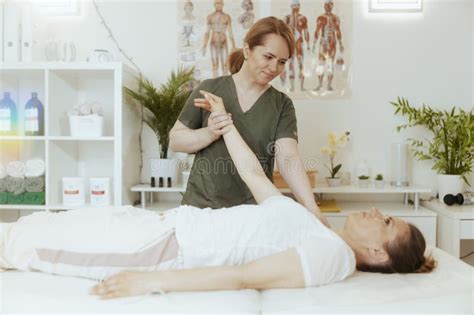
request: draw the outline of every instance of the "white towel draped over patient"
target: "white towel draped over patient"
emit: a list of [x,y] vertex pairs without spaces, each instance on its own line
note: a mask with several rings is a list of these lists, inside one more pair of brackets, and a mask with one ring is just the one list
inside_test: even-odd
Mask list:
[[25,176],[28,177],[36,177],[43,176],[45,173],[45,164],[44,160],[40,159],[31,159],[26,161],[26,169]]
[[73,210],[59,213],[39,212],[20,218],[18,223],[3,225],[0,237],[0,268],[12,268],[22,270],[37,270],[53,274],[84,277],[99,280],[103,279],[124,270],[132,270],[150,271],[180,268],[181,264],[178,254],[178,249],[173,220],[163,220],[157,213],[143,210],[128,206],[120,207],[98,207]]
[[12,161],[7,164],[6,171],[8,176],[15,178],[24,178],[25,176],[26,170],[26,166],[24,162],[20,161]]

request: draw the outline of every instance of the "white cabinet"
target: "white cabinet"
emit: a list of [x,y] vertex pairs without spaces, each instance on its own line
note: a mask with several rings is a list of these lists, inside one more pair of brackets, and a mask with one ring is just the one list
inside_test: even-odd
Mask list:
[[[84,178],[86,185],[86,206],[89,202],[88,185],[89,177],[111,177],[111,201],[112,205],[131,204],[133,195],[130,191],[130,186],[139,181],[139,167],[140,155],[138,142],[139,122],[137,111],[125,103],[122,93],[122,86],[135,87],[134,72],[121,63],[103,63],[99,64],[87,63],[0,63],[0,93],[3,98],[3,92],[10,92],[17,106],[19,121],[19,130],[17,136],[0,136],[0,160],[4,165],[10,161],[20,160],[25,161],[31,158],[43,158],[46,164],[46,200],[43,206],[1,204],[0,209],[51,210],[68,209],[62,203],[62,178],[79,176]],[[104,120],[104,133],[102,138],[71,137],[67,112],[75,106],[86,102],[96,102],[101,104],[100,110]],[[24,106],[32,92],[37,92],[39,100],[44,104],[45,118],[45,135],[24,137]]]
[[446,251],[452,255],[458,258],[460,257],[460,244],[461,240],[474,240],[474,206],[472,205],[463,206],[457,205],[448,206],[436,199],[437,200],[425,201],[421,204],[426,208],[430,209],[438,214],[437,231],[438,247]]

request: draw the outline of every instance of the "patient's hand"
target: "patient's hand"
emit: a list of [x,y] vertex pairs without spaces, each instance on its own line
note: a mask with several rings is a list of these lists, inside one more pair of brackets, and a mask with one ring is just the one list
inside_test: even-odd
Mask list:
[[125,271],[112,276],[108,278],[104,281],[96,285],[92,288],[90,293],[98,296],[102,299],[108,299],[131,296],[144,295],[151,293],[160,292],[159,285],[156,280],[155,273],[145,272]]
[[200,93],[205,97],[203,98],[198,98],[194,99],[194,105],[197,107],[202,108],[208,111],[213,112],[217,111],[224,112],[225,114],[226,111],[222,98],[219,97],[213,94],[206,91],[201,90]]

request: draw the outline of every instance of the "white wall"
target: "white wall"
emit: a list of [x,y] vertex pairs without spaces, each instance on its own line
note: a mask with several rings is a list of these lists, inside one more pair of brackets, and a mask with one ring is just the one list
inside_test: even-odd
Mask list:
[[[320,157],[319,148],[325,144],[327,132],[349,130],[353,136],[343,161],[345,170],[353,171],[358,161],[366,157],[374,172],[382,172],[388,175],[390,171],[390,144],[410,136],[420,137],[427,134],[419,129],[397,135],[395,125],[405,122],[403,118],[394,116],[389,102],[400,96],[406,97],[415,105],[423,103],[438,108],[448,108],[454,105],[469,109],[474,105],[473,61],[474,43],[474,7],[471,0],[425,0],[423,13],[396,14],[374,13],[369,14],[367,0],[356,0],[353,7],[353,95],[351,99],[342,101],[300,101],[295,103],[298,117],[301,155],[306,162]],[[176,64],[177,41],[176,36],[177,7],[174,0],[158,1],[114,1],[98,2],[102,12],[122,47],[134,60],[148,77],[158,84],[164,81]],[[44,41],[48,39],[62,39],[74,41],[78,49],[78,59],[83,61],[93,48],[104,48],[112,51],[117,58],[122,59],[101,24],[90,2],[85,2],[81,17],[35,17],[34,35],[37,42],[34,48],[34,60],[44,60]],[[414,162],[412,177],[414,183],[435,188],[435,175],[429,162]],[[156,141],[149,131],[144,145],[147,156],[157,155]]]

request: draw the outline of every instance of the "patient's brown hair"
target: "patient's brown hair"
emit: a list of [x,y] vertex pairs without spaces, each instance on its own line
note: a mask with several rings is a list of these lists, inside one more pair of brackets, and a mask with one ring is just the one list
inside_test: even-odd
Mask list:
[[[295,41],[293,32],[286,23],[282,20],[272,16],[263,18],[255,22],[247,33],[243,41],[248,44],[250,49],[252,49],[256,46],[262,46],[267,35],[274,34],[281,36],[287,44],[289,51],[289,59],[293,55],[295,48]],[[228,56],[228,68],[232,74],[239,72],[244,62],[243,49],[236,49]]]
[[426,242],[423,235],[418,228],[411,224],[408,224],[409,228],[409,236],[400,236],[393,242],[384,244],[384,248],[389,257],[389,261],[383,264],[371,265],[364,262],[358,263],[357,269],[361,271],[387,273],[427,273],[432,271],[436,266],[436,262],[431,255],[425,256]]

